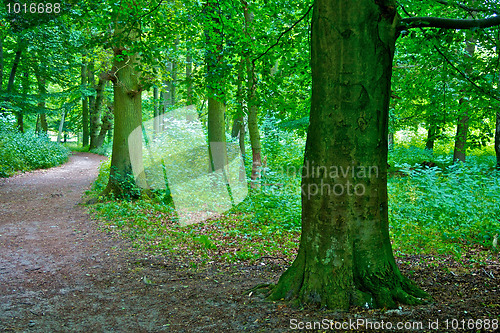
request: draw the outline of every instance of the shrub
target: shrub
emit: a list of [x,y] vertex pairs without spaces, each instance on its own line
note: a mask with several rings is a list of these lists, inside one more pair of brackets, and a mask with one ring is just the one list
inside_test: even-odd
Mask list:
[[20,133],[3,122],[0,125],[0,177],[8,177],[19,171],[23,172],[36,169],[49,168],[63,163],[68,160],[69,150],[58,143],[50,141],[46,136],[36,136],[33,132],[25,133]]

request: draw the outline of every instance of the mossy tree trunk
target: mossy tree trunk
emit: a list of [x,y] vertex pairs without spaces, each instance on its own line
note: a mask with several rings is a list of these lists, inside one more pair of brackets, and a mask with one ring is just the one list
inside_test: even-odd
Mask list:
[[112,129],[113,115],[112,108],[107,107],[104,111],[101,118],[101,125],[99,134],[96,139],[96,146],[100,148],[103,144],[106,138],[107,133]]
[[225,104],[224,77],[223,60],[223,35],[221,29],[220,15],[222,15],[216,1],[212,0],[208,0],[205,12],[208,18],[207,22],[208,26],[205,33],[207,42],[206,58],[207,70],[208,119],[208,123],[207,127],[210,159],[210,170],[213,171],[223,169],[227,164],[226,142],[225,131],[225,114],[226,108]]
[[[468,99],[464,98],[459,99],[460,108],[464,111],[459,115],[457,123],[457,129],[455,139],[454,151],[453,158],[453,163],[456,163],[458,161],[465,162],[466,158],[467,141],[468,137],[469,127],[469,121],[470,119],[468,107]],[[471,58],[474,56],[475,48],[475,40],[467,41],[466,50],[467,56]]]
[[[139,170],[142,170],[142,136],[132,137],[131,133],[142,125],[142,110],[141,106],[142,90],[140,82],[140,73],[136,69],[140,63],[140,59],[137,53],[133,53],[129,48],[123,45],[115,45],[113,49],[115,57],[111,72],[114,91],[114,133],[110,173],[108,184],[104,194],[112,193],[119,197],[136,197],[140,194],[138,189],[147,187],[144,172],[134,177],[132,166],[132,155]],[[125,33],[121,28],[117,27],[114,34],[119,38],[123,34],[126,34],[132,43],[137,35],[135,27]],[[140,130],[135,132],[140,134]]]
[[234,118],[231,132],[232,138],[239,138],[239,145],[241,153],[244,158],[245,154],[245,123],[243,107],[244,95],[243,83],[244,73],[244,68],[245,64],[242,56],[241,62],[240,60],[238,67],[237,86],[236,99],[237,97],[237,109],[236,114]]
[[108,81],[107,79],[108,77],[107,73],[102,73],[99,77],[99,81],[95,88],[96,92],[95,99],[92,104],[92,108],[90,111],[90,142],[89,149],[96,149],[100,146],[98,138],[101,131],[102,123],[102,115],[101,108],[105,97],[104,92],[106,85]]
[[419,303],[426,294],[400,273],[393,256],[388,229],[387,162],[388,115],[392,64],[396,35],[395,26],[398,20],[395,1],[331,0],[315,0],[312,22],[311,60],[312,74],[312,101],[302,181],[302,231],[298,256],[268,295],[269,300],[286,300],[328,308],[346,310],[351,305],[394,308],[400,302],[410,304]]
[[[248,51],[245,56],[247,73],[247,97],[248,119],[248,129],[252,153],[251,187],[253,188],[258,187],[261,174],[262,161],[261,150],[261,140],[258,125],[258,109],[256,97],[257,81],[255,70],[255,64],[251,59],[251,52]],[[254,19],[254,14],[249,9],[248,1],[242,0],[245,20],[245,33],[249,42],[253,40],[253,37],[251,31],[251,26]],[[250,51],[251,47],[248,47]]]

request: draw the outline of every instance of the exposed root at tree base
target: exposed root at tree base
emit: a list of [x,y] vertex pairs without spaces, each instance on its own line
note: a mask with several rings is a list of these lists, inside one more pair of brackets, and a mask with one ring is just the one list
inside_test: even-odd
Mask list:
[[[366,308],[383,308],[392,309],[397,308],[400,304],[413,305],[425,304],[430,301],[429,295],[400,273],[397,267],[388,266],[381,272],[366,274],[360,274],[355,277],[345,272],[335,274],[325,272],[312,274],[313,269],[304,270],[304,261],[296,260],[293,264],[281,277],[277,285],[273,289],[267,288],[269,292],[266,299],[270,301],[277,301],[282,300],[304,306],[311,306],[333,310],[347,311],[350,306],[358,306]],[[261,289],[259,285],[254,289]]]

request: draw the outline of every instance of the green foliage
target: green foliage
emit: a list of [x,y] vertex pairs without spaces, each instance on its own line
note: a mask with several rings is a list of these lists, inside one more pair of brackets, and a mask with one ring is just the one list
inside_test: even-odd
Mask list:
[[410,169],[403,170],[407,177],[394,177],[390,179],[389,185],[391,234],[394,241],[394,246],[397,250],[407,254],[422,253],[452,253],[458,256],[463,252],[464,247],[474,244],[490,246],[494,235],[500,232],[500,180],[498,171],[490,171],[495,159],[491,158],[489,163],[478,163],[474,161],[464,164],[454,165],[444,169],[438,167]]
[[19,171],[27,171],[36,169],[49,168],[64,163],[67,159],[69,154],[69,150],[58,143],[50,141],[47,137],[41,136],[37,136],[33,133],[25,133],[23,134],[18,132],[2,122],[0,125],[0,177],[8,177]]
[[[138,248],[201,257],[205,262],[217,260],[254,262],[263,256],[279,257],[290,261],[296,253],[301,227],[300,168],[303,159],[304,139],[291,133],[266,129],[264,156],[268,157],[259,188],[253,189],[248,197],[230,211],[216,218],[180,228],[172,201],[157,196],[153,199],[131,202],[113,201],[93,206],[95,214],[108,229],[114,230],[133,240]],[[467,164],[450,166],[451,158],[449,154],[432,154],[419,146],[418,140],[399,144],[390,155],[391,162],[400,172],[390,174],[388,186],[389,194],[390,229],[394,250],[399,254],[451,254],[458,257],[468,249],[479,246],[490,247],[494,235],[500,232],[500,184],[498,171],[492,171],[495,161],[490,148],[474,151],[475,156],[469,156]],[[94,190],[103,189],[109,173],[109,161],[102,168]],[[425,161],[437,163],[438,167],[429,168],[418,166]],[[443,152],[450,147],[442,147]]]

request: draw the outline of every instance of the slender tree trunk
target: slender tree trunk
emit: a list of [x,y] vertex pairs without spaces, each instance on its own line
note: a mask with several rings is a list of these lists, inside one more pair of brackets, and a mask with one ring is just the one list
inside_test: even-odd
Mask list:
[[160,111],[159,104],[159,90],[157,86],[155,85],[153,88],[153,92],[154,108],[153,113],[154,111],[153,117],[154,115],[154,131],[155,135],[159,133],[160,132],[159,121],[159,109]]
[[245,123],[243,107],[244,95],[243,81],[244,77],[244,70],[245,64],[243,56],[238,67],[237,92],[237,110],[235,119],[233,120],[232,133],[232,137],[234,138],[238,137],[239,141],[239,145],[242,156],[245,157]]
[[4,35],[2,34],[0,37],[0,92],[4,91],[3,90],[3,79],[4,67],[3,48]]
[[[29,77],[29,69],[28,69],[23,73],[22,88],[23,93],[26,97],[29,93],[29,84],[30,86]],[[16,116],[17,118],[17,129],[22,133],[24,133],[24,110],[17,112]]]
[[66,113],[67,112],[63,111],[61,117],[61,119],[59,125],[58,131],[57,142],[59,143],[61,142],[62,134],[64,127],[65,117]]
[[[122,57],[121,62],[116,56],[111,72],[117,74],[112,78],[114,89],[114,134],[110,174],[108,184],[104,194],[112,193],[119,197],[135,197],[140,194],[137,187],[146,189],[147,185],[144,172],[134,176],[132,162],[139,170],[143,170],[142,163],[142,135],[134,136],[133,132],[138,134],[137,128],[141,128],[142,120],[142,111],[141,106],[142,88],[139,81],[141,73],[136,70],[140,60],[137,54],[129,54],[130,52],[126,47],[120,46],[114,46],[114,54]],[[134,26],[127,34],[132,41],[138,36]],[[123,28],[117,25],[115,31],[115,35],[119,36],[124,33]]]
[[46,114],[45,113],[41,113],[43,114],[40,114],[40,123],[42,131],[46,134],[47,134],[48,130],[48,126],[46,118]]
[[[89,145],[89,101],[88,96],[84,93],[82,96],[82,132],[83,130],[82,137],[82,146],[84,147]],[[81,89],[86,89],[88,80],[88,68],[86,60],[83,60],[81,67]]]
[[95,88],[96,92],[96,96],[94,102],[92,103],[93,107],[90,111],[90,144],[89,149],[95,149],[99,147],[98,140],[97,141],[101,128],[101,108],[104,98],[104,90],[108,81],[103,72],[99,77],[99,82]]
[[500,112],[499,110],[496,114],[496,119],[495,138],[495,150],[496,154],[497,168],[500,168]]
[[[171,69],[172,69],[171,73],[170,90],[171,91],[170,96],[171,99],[170,104],[173,107],[175,107],[176,101],[176,94],[177,74],[177,62],[174,58],[171,63]],[[179,40],[177,39],[176,38],[174,47],[176,54],[178,50],[178,48]]]
[[439,128],[438,127],[435,123],[432,123],[429,125],[427,138],[426,143],[426,149],[432,151],[433,151],[436,137],[437,136],[439,132]]
[[311,47],[312,89],[310,123],[307,139],[302,177],[302,230],[298,256],[267,297],[271,300],[293,300],[299,303],[334,309],[348,310],[352,304],[366,307],[395,308],[400,303],[417,304],[425,294],[401,274],[394,260],[389,237],[387,184],[388,118],[392,64],[396,38],[395,25],[397,18],[395,1],[335,0],[315,0],[313,13]]
[[186,82],[187,86],[186,91],[187,91],[186,104],[187,106],[192,105],[195,103],[193,95],[193,82],[192,78],[193,66],[192,56],[189,49],[187,50],[186,61]]
[[9,93],[12,91],[14,82],[18,67],[20,63],[22,54],[25,46],[24,41],[20,40],[19,39],[17,48],[11,70],[7,87],[7,93]]
[[[261,156],[261,145],[260,134],[258,126],[258,113],[256,97],[257,79],[255,73],[255,65],[251,60],[251,55],[249,51],[246,55],[247,83],[248,81],[247,94],[248,120],[248,128],[252,153],[251,187],[254,188],[258,186],[258,182],[261,176],[262,157]],[[249,11],[248,4],[247,2],[243,0],[242,3],[244,7],[245,27],[245,32],[249,40],[254,39],[250,32],[252,21],[253,23],[254,14]]]
[[393,132],[389,132],[388,137],[388,150],[391,151],[394,149],[394,134]]
[[207,44],[206,60],[207,66],[207,81],[208,103],[208,134],[210,161],[210,167],[211,171],[219,170],[225,167],[227,164],[226,141],[225,136],[225,94],[223,80],[219,71],[222,58],[223,38],[220,25],[218,8],[217,3],[213,0],[208,0],[206,10],[210,11],[211,23],[211,31],[206,32]]
[[[457,129],[455,138],[455,142],[453,159],[453,163],[456,163],[458,161],[465,162],[466,158],[467,141],[469,125],[469,114],[468,105],[462,106],[465,103],[469,103],[462,97],[459,102],[459,103],[465,111],[464,111],[459,115],[457,123]],[[467,41],[466,51],[469,57],[473,57],[475,50],[475,41],[473,40],[468,42]]]
[[45,101],[45,97],[47,92],[46,87],[46,82],[44,78],[40,74],[35,71],[35,75],[37,82],[38,91],[40,95],[38,104],[40,116],[40,127],[42,131],[46,134],[47,134],[48,128],[45,111],[42,111],[46,108]]
[[106,136],[109,130],[111,130],[113,121],[113,113],[111,108],[106,108],[102,116],[102,124],[100,130],[98,137],[97,135],[96,144],[97,148],[102,146],[106,138]]
[[[465,110],[458,118],[456,135],[455,138],[454,152],[453,157],[453,163],[456,163],[458,161],[465,162],[466,158],[467,140],[469,124],[469,117],[468,110]],[[464,103],[461,99],[460,104]]]

